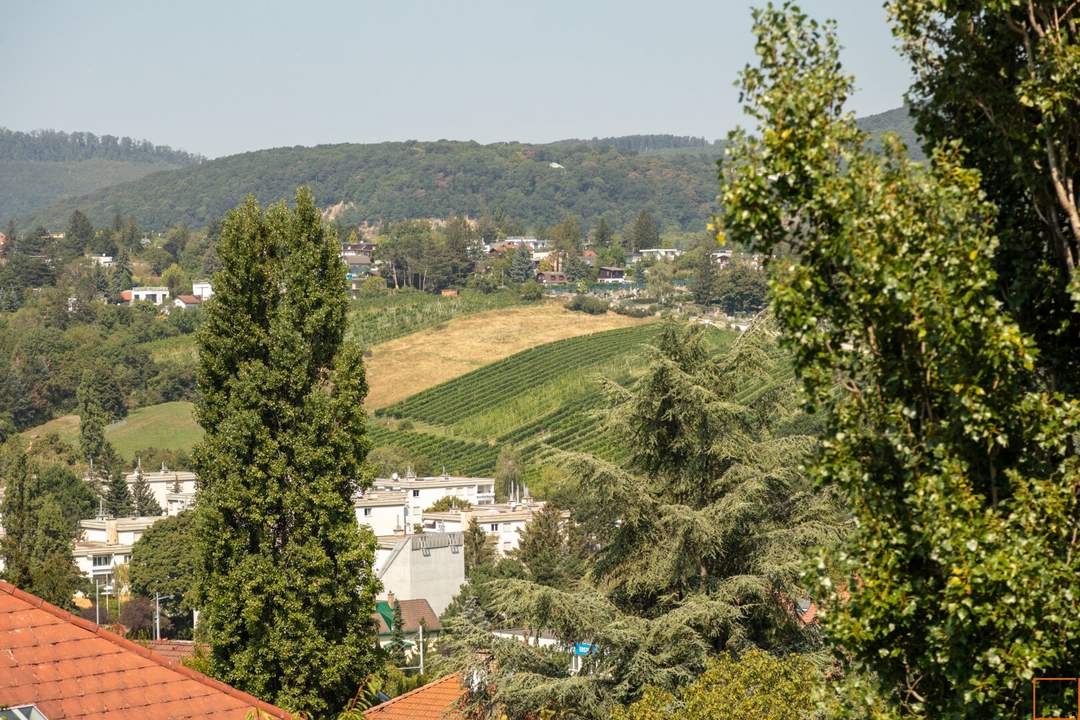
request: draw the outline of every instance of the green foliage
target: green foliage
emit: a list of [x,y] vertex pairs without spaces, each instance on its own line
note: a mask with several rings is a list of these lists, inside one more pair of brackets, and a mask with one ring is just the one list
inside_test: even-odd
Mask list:
[[124,469],[117,463],[108,475],[108,480],[105,487],[104,500],[105,512],[110,516],[116,518],[136,516],[136,505],[130,488],[126,480]]
[[654,248],[660,246],[659,227],[651,213],[646,210],[641,210],[637,215],[632,224],[624,234],[624,244],[627,252],[637,252],[645,248]]
[[511,253],[511,261],[508,273],[510,280],[516,283],[524,283],[532,278],[534,274],[530,250],[526,246],[522,245],[515,248]]
[[519,290],[519,297],[526,302],[533,302],[541,300],[543,296],[543,288],[538,282],[530,279],[522,284]]
[[757,720],[813,720],[819,716],[815,710],[815,688],[820,681],[819,672],[812,662],[799,655],[776,657],[760,650],[751,650],[736,658],[724,653],[711,661],[706,671],[692,683],[675,694],[662,689],[648,688],[640,700],[626,708],[616,708],[612,720],[743,720],[751,717]]
[[[345,202],[352,222],[394,220],[462,215],[488,218],[491,229],[479,233],[486,236],[523,234],[522,229],[495,217],[495,208],[533,228],[550,226],[570,212],[587,225],[602,214],[620,226],[629,222],[638,207],[647,206],[667,225],[687,227],[700,223],[713,202],[714,156],[696,155],[668,157],[577,145],[566,147],[512,143],[481,145],[474,142],[438,141],[281,148],[235,155],[159,174],[136,183],[101,190],[73,201],[56,202],[24,223],[27,227],[40,223],[52,227],[60,226],[77,205],[98,225],[109,221],[116,207],[133,215],[141,226],[158,230],[184,222],[194,227],[204,226],[242,201],[244,189],[256,187],[260,203],[287,199],[298,185],[311,184],[322,206]],[[548,167],[553,160],[566,166],[561,170]]]
[[901,49],[910,61],[915,81],[907,95],[919,134],[926,138],[928,149],[955,138],[964,144],[963,164],[982,173],[981,190],[998,210],[993,219],[993,234],[1001,240],[991,262],[997,275],[995,294],[1009,309],[1011,317],[1038,346],[1041,371],[1052,374],[1055,386],[1074,394],[1080,391],[1080,310],[1075,293],[1080,262],[1080,198],[1075,191],[1080,179],[1080,149],[1077,120],[1080,115],[1080,40],[1076,26],[1075,8],[1056,0],[974,2],[970,0],[891,0],[887,5]]
[[717,273],[713,287],[713,301],[720,305],[727,314],[732,315],[758,312],[765,308],[768,302],[768,283],[765,271],[744,260],[734,260]]
[[131,589],[134,594],[152,598],[158,595],[171,596],[160,601],[162,615],[168,617],[181,636],[190,636],[191,630],[190,616],[193,606],[193,593],[197,558],[194,528],[194,512],[188,511],[178,515],[161,519],[146,530],[133,546],[130,564],[130,577]]
[[0,554],[4,562],[3,576],[7,581],[56,605],[67,608],[73,607],[73,595],[79,584],[80,573],[74,563],[72,548],[78,521],[70,516],[71,508],[65,506],[65,496],[70,497],[70,492],[58,493],[52,480],[43,482],[37,467],[18,444],[10,443],[0,453],[0,478],[4,493],[0,514],[4,522],[4,533],[0,538]]
[[135,470],[135,478],[130,488],[135,514],[140,517],[161,515],[163,511],[156,499],[154,494],[141,470],[141,464]]
[[369,453],[366,459],[366,463],[373,471],[375,477],[382,478],[389,478],[394,473],[403,474],[407,468],[412,468],[417,474],[422,476],[430,474],[435,469],[429,457],[418,452],[396,444],[384,444],[380,442],[386,436],[370,428],[369,432],[374,442],[379,442],[380,444]]
[[[845,494],[855,522],[848,544],[820,559],[826,627],[848,674],[838,690],[848,717],[1012,718],[1027,713],[1032,676],[1060,674],[1080,655],[1080,601],[1076,594],[1080,470],[1075,450],[1080,424],[1080,405],[1067,391],[1076,354],[1071,339],[1026,332],[999,295],[1015,278],[996,275],[997,254],[1027,253],[1041,222],[1005,203],[1002,216],[981,187],[1004,179],[967,168],[956,145],[938,145],[930,165],[911,162],[898,142],[887,143],[884,158],[873,153],[868,138],[842,109],[853,84],[840,70],[833,26],[820,27],[792,8],[755,14],[759,64],[743,73],[742,93],[760,136],[735,133],[723,171],[722,230],[730,240],[781,256],[772,283],[773,306],[810,399],[829,419],[815,476]],[[983,56],[978,33],[1021,15],[1018,5],[987,3],[978,23],[955,3],[897,3],[910,11],[912,42],[930,37],[973,53],[959,65],[927,69],[948,93],[990,89],[1009,78],[1014,55],[996,45],[970,80],[958,69]],[[1032,121],[1030,112],[1019,108],[1001,115],[1009,124]],[[1055,146],[1057,134],[1025,127]],[[944,113],[952,112],[949,99],[934,97]],[[1001,152],[987,145],[975,157]]]
[[534,516],[521,532],[518,548],[513,555],[528,571],[528,578],[536,584],[569,590],[584,574],[584,543],[575,543],[571,535],[573,526],[562,518],[563,512],[550,502]]
[[351,498],[366,485],[363,463],[368,450],[363,402],[367,389],[359,347],[344,342],[347,301],[337,238],[323,224],[309,189],[298,190],[295,210],[278,203],[263,212],[252,197],[226,217],[217,249],[223,268],[215,277],[215,294],[199,330],[199,396],[197,415],[207,434],[194,453],[201,484],[196,514],[197,553],[196,594],[214,674],[228,683],[283,706],[321,715],[343,708],[378,661],[369,619],[378,583],[372,572],[376,539],[356,524]]
[[508,444],[501,447],[495,465],[494,476],[496,493],[502,498],[517,498],[523,491],[523,481],[525,469],[522,454],[519,449]]
[[583,294],[576,294],[566,305],[567,309],[573,311],[582,312],[592,315],[601,315],[606,314],[610,307],[610,302],[602,298]]
[[477,520],[474,516],[470,521],[464,533],[464,545],[463,549],[466,575],[470,578],[477,567],[493,564],[495,557],[495,553],[488,539],[488,535],[480,526]]
[[469,501],[453,496],[445,496],[435,501],[432,505],[427,508],[424,512],[444,512],[456,510],[469,510],[473,507]]
[[78,390],[78,407],[80,422],[80,448],[85,459],[91,464],[96,463],[100,465],[105,453],[104,427],[107,421],[105,411],[101,404],[93,373],[89,371],[84,371]]
[[565,490],[583,546],[599,548],[589,561],[589,583],[569,591],[520,580],[490,580],[484,585],[492,600],[483,608],[508,626],[552,633],[563,646],[586,641],[595,647],[578,675],[570,675],[562,648],[544,649],[461,631],[477,655],[457,655],[462,665],[486,664],[487,690],[469,697],[477,713],[514,715],[572,709],[580,717],[606,717],[616,703],[634,702],[649,684],[671,691],[692,681],[717,652],[761,646],[783,652],[818,649],[816,633],[796,620],[793,603],[807,594],[800,567],[810,549],[836,540],[840,516],[827,494],[812,491],[800,468],[814,445],[810,438],[776,433],[795,414],[788,385],[772,386],[771,329],[755,325],[726,354],[712,357],[700,329],[665,328],[645,374],[632,389],[612,387],[615,404],[609,420],[630,452],[625,469],[581,454],[565,459],[572,483]]
[[391,638],[386,648],[389,656],[390,662],[398,666],[405,666],[407,661],[406,644],[404,634],[404,623],[401,609],[400,602],[394,601],[393,606],[391,629]]

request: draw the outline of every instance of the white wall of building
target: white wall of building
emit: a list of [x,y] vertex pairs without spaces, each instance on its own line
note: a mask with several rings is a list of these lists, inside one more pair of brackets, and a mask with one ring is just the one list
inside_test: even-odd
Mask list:
[[399,599],[426,599],[436,614],[440,616],[465,582],[463,536],[459,533],[425,533],[381,543],[376,558],[376,572],[383,585],[382,600],[391,592]]

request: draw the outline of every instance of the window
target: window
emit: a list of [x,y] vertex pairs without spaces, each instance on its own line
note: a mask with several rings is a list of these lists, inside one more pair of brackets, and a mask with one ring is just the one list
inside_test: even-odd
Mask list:
[[497,532],[499,529],[499,524],[497,523],[494,523],[490,524],[490,531],[493,532]]
[[112,564],[112,555],[99,555],[97,556],[93,556],[92,561],[93,567],[97,568],[102,567],[110,567]]
[[420,495],[420,491],[419,489],[416,489],[412,490],[412,496],[415,497],[419,497]]
[[363,508],[363,513],[364,517],[371,516],[372,512],[372,508]]

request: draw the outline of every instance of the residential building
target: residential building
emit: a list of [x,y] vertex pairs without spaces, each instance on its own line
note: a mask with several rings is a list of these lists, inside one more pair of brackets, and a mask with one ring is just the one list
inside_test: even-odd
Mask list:
[[152,286],[145,287],[135,287],[131,289],[132,298],[132,302],[148,302],[159,306],[165,303],[169,300],[170,294],[168,287]]
[[580,256],[581,262],[591,268],[597,266],[599,259],[598,254],[590,248],[585,250]]
[[407,504],[404,490],[368,490],[354,498],[354,508],[358,524],[369,526],[376,536],[404,535],[411,529],[407,525]]
[[347,253],[343,252],[341,256],[347,267],[347,279],[352,279],[366,276],[370,273],[373,266],[373,261],[370,253]]
[[192,294],[204,301],[208,300],[213,294],[212,284],[208,281],[200,281],[194,282],[192,288]]
[[673,260],[681,255],[682,251],[676,248],[647,248],[639,251],[643,259],[664,260]]
[[92,254],[90,257],[91,262],[103,268],[111,268],[114,264],[114,257],[102,254]]
[[363,713],[366,720],[464,720],[464,715],[459,708],[459,702],[466,692],[459,675],[455,673],[439,679],[368,709]]
[[181,309],[190,309],[200,306],[202,301],[201,298],[195,295],[187,294],[180,294],[174,300],[174,306]]
[[436,615],[441,615],[465,581],[463,545],[464,538],[461,532],[425,533],[420,534],[379,537],[375,563],[375,572],[385,590],[379,599],[387,599],[390,594],[400,598],[425,598]]
[[115,567],[130,562],[132,547],[148,528],[164,516],[152,516],[150,517],[115,518],[101,518],[81,520],[79,524],[79,536],[75,543],[73,554],[76,565],[82,574],[91,580],[94,585],[104,587],[111,585]]
[[412,649],[417,648],[421,638],[420,633],[421,623],[423,627],[423,641],[430,646],[436,642],[442,630],[441,623],[427,599],[399,599],[389,593],[387,599],[376,602],[376,611],[371,616],[376,628],[380,646],[385,647],[392,640],[394,607],[395,602],[400,605],[402,620],[402,633],[410,648],[408,655],[412,656]]
[[507,247],[515,248],[520,246],[524,246],[533,251],[537,250],[546,246],[546,242],[535,237],[531,236],[512,236],[504,239],[502,243]]
[[137,718],[144,720],[188,719],[193,720],[244,720],[251,717],[290,718],[285,711],[202,674],[61,609],[0,580],[0,648],[4,649],[0,666],[0,708],[17,708],[23,716],[35,720],[88,720],[92,718]]
[[601,282],[612,283],[622,283],[625,279],[625,269],[618,267],[601,266],[598,271],[598,278]]
[[494,478],[460,477],[447,475],[419,477],[409,468],[403,477],[399,477],[396,473],[389,478],[377,478],[372,485],[374,490],[405,491],[406,508],[405,523],[406,531],[409,531],[411,525],[420,522],[423,511],[444,497],[453,497],[467,501],[473,505],[483,505],[495,503]]
[[536,273],[536,281],[544,285],[563,284],[568,283],[568,277],[564,272],[550,271],[540,271]]
[[732,252],[729,250],[723,250],[711,253],[711,258],[715,264],[719,265],[720,269],[727,267],[730,263],[732,259]]
[[521,531],[546,504],[541,501],[534,501],[526,495],[522,502],[515,502],[478,506],[465,510],[456,510],[444,512],[423,512],[422,521],[425,532],[464,532],[469,526],[472,520],[476,519],[478,524],[492,539],[497,554],[501,556],[507,555],[519,547]]

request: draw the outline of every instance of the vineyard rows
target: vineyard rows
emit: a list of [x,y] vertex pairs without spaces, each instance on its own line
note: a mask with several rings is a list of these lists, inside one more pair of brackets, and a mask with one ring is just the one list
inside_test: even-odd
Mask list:
[[385,446],[394,445],[430,459],[441,470],[444,466],[448,473],[469,476],[489,476],[494,470],[498,448],[485,443],[448,437],[431,433],[391,429],[376,423],[370,423],[368,430],[374,446]]
[[566,339],[526,350],[425,391],[381,411],[385,415],[412,418],[431,423],[448,425],[462,418],[492,409],[511,397],[561,376],[601,364],[652,340],[659,331],[659,325],[649,324]]

